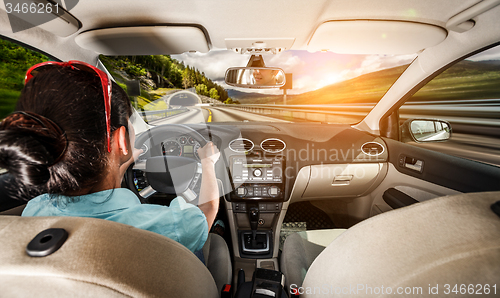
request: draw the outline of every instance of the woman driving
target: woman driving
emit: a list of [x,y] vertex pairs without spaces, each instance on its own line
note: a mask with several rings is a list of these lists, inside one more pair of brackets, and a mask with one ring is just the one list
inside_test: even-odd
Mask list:
[[15,182],[11,189],[17,197],[29,201],[22,216],[72,216],[101,218],[126,224],[161,234],[182,244],[194,252],[203,247],[218,210],[219,198],[214,166],[220,154],[214,144],[210,142],[198,150],[203,172],[199,201],[206,202],[197,207],[187,203],[181,198],[174,199],[169,206],[142,204],[132,191],[120,187],[125,171],[141,151],[133,148],[135,139],[134,129],[129,119],[133,111],[127,94],[102,71],[84,62],[71,61],[67,62],[45,62],[31,67],[26,74],[25,85],[17,104],[16,111],[4,119],[0,125],[0,167],[7,169]]

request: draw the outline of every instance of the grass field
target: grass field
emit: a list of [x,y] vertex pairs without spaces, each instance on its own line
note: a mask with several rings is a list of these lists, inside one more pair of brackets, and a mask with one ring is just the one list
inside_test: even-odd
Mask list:
[[[500,99],[500,65],[494,61],[477,62],[467,61],[462,61],[435,78],[415,94],[409,101],[448,100],[481,99]],[[363,103],[377,103],[408,65],[404,65],[360,76],[353,79],[330,85],[317,90],[297,95],[287,95],[287,104],[298,104],[302,105],[313,104]],[[265,95],[258,97],[254,94],[246,95],[240,92],[241,97],[234,96],[244,104],[256,103],[265,104],[273,103],[280,104],[283,96],[273,96]]]

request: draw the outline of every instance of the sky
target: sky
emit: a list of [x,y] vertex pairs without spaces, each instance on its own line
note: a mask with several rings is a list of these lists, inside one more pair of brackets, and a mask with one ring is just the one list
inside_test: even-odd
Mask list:
[[467,59],[467,60],[476,61],[495,60],[500,60],[500,46],[497,46],[477,54],[468,58]]
[[[411,63],[415,58],[417,54],[405,55],[353,55],[337,54],[330,52],[321,52],[311,53],[307,51],[288,51],[275,55],[263,55],[267,67],[280,67],[287,73],[293,73],[293,89],[288,91],[289,94],[298,94],[318,89],[334,83],[350,79],[368,73]],[[245,92],[258,92],[272,94],[282,94],[280,89],[245,89],[228,86],[223,82],[226,69],[230,67],[246,66],[251,55],[241,54],[226,50],[219,50],[206,53],[184,53],[180,55],[172,55],[172,58],[182,61],[186,64],[192,66],[205,73],[206,76],[227,89],[234,89]],[[500,45],[466,59],[473,61],[500,60]]]
[[[293,89],[288,91],[289,94],[297,94],[318,89],[334,83],[350,79],[367,73],[410,63],[417,55],[344,55],[327,52],[321,52],[311,53],[307,51],[287,51],[276,55],[269,54],[263,56],[266,66],[271,67],[280,67],[287,73],[293,73]],[[227,89],[234,89],[245,92],[259,92],[271,94],[282,94],[280,89],[249,89],[235,88],[224,84],[224,77],[226,69],[230,67],[246,66],[251,55],[239,54],[232,51],[220,50],[207,53],[184,53],[180,55],[172,55],[172,58],[182,61],[186,64],[204,72],[206,76]]]

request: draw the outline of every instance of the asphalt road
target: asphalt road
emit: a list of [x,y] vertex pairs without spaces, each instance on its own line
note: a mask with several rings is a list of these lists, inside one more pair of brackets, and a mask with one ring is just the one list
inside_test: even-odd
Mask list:
[[[500,166],[500,138],[472,133],[453,133],[451,139],[445,142],[424,143],[412,144],[420,147],[452,155],[466,158],[498,166]],[[239,122],[252,121],[275,122],[289,122],[289,121],[272,117],[238,110],[228,109],[217,107],[202,108],[192,107],[188,112],[173,116],[166,119],[156,121],[150,124],[157,125],[171,123],[185,124],[196,123],[223,122]]]

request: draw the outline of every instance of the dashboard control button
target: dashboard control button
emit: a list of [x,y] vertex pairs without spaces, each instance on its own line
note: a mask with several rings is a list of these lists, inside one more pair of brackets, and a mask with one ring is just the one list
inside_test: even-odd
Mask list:
[[259,204],[259,211],[266,211],[267,210],[266,205],[267,204]]
[[246,195],[247,193],[247,191],[245,187],[239,187],[238,189],[237,187],[237,192],[238,196],[242,197]]
[[275,186],[273,186],[269,188],[268,193],[270,196],[274,197],[278,195],[279,193],[279,188]]
[[255,171],[254,169],[253,175],[256,177],[260,177],[262,175],[262,171],[260,169],[256,169]]

